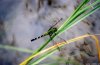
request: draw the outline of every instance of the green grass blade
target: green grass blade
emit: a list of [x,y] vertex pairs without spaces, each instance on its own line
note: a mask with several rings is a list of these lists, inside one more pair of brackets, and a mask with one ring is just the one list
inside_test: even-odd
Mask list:
[[60,27],[57,32],[56,34],[60,33],[60,31],[62,31],[65,27],[66,29],[66,26],[70,24],[72,22],[74,21],[72,20],[78,19],[76,18],[81,16],[79,15],[81,15],[90,9],[92,5],[93,6],[97,4],[98,2],[99,4],[99,1],[97,1],[92,4],[83,9],[78,12],[77,13],[77,14],[72,16],[72,18],[68,21],[66,21],[62,27],[63,28]]
[[20,48],[11,46],[5,45],[0,45],[0,48],[9,50],[18,51],[26,53],[33,53],[33,51],[32,50]]
[[94,9],[87,13],[81,16],[77,19],[71,23],[67,26],[66,25],[67,28],[62,30],[63,33],[65,30],[71,29],[70,28],[78,23],[87,17],[92,14],[97,10],[100,9],[100,5],[97,5]]
[[98,4],[99,1],[97,1],[88,6],[84,8],[77,12],[77,14],[73,15],[73,18],[72,16],[70,20],[70,21],[68,21],[69,23],[67,23],[66,26],[72,21],[76,19],[78,17],[83,13],[91,9],[91,6],[96,6],[94,5]]
[[[66,21],[64,24],[70,23],[69,22],[69,20],[75,15],[76,15],[79,10],[86,4],[91,0],[84,0],[76,9],[73,13]],[[58,30],[62,29],[65,25],[62,25]]]

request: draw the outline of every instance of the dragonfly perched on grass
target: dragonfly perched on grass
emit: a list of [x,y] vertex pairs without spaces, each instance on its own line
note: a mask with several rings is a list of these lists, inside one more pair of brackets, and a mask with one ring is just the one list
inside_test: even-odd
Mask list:
[[51,37],[57,30],[56,26],[55,28],[54,26],[58,24],[62,19],[62,17],[59,21],[58,19],[58,23],[57,21],[53,26],[50,27],[48,31],[44,34],[31,40],[31,42],[41,38],[48,35]]

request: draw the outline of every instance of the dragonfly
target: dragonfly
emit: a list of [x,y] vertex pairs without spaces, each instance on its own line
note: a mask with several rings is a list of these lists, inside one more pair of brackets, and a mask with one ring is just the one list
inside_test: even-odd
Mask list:
[[31,43],[32,42],[45,36],[49,35],[51,37],[57,30],[58,29],[54,26],[56,25],[64,18],[59,18],[61,19],[57,21],[59,22],[57,22],[52,26],[50,27],[48,31],[44,34],[40,36],[33,39],[31,39]]

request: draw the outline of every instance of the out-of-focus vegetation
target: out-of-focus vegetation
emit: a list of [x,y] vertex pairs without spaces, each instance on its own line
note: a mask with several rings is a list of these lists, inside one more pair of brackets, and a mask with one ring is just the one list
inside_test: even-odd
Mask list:
[[[64,25],[61,25],[59,29],[54,33],[53,34],[50,39],[49,39],[41,46],[39,47],[41,48],[39,48],[34,51],[27,49],[18,48],[10,46],[5,45],[7,46],[0,45],[0,48],[8,49],[16,51],[24,52],[28,53],[32,53],[32,55],[27,59],[20,64],[21,65],[36,65],[38,64],[43,60],[51,55],[55,52],[56,52],[58,47],[64,46],[66,44],[70,44],[68,43],[74,42],[78,40],[82,39],[86,37],[89,37],[90,36],[94,38],[96,42],[96,45],[97,51],[100,51],[99,43],[98,40],[95,35],[87,35],[89,34],[81,36],[70,40],[59,43],[53,46],[46,49],[44,49],[49,43],[50,42],[57,36],[61,34],[67,30],[69,30],[71,27],[76,26],[74,25],[78,23],[93,13],[97,10],[100,9],[100,4],[97,3],[100,3],[100,0],[97,0],[92,3],[89,5],[87,4],[91,1],[89,0],[85,0],[81,3],[80,4],[72,14],[63,24]],[[66,61],[65,59],[61,58],[57,58],[57,60],[60,59],[62,61],[66,62],[66,64],[71,63],[76,65],[80,64],[79,63],[75,61],[76,62],[72,61]],[[55,63],[50,62],[52,63],[44,64],[46,63],[42,64],[40,65],[57,65],[57,63],[53,62]],[[100,61],[100,52],[98,52],[98,57]],[[36,57],[38,57],[37,59],[33,59]]]

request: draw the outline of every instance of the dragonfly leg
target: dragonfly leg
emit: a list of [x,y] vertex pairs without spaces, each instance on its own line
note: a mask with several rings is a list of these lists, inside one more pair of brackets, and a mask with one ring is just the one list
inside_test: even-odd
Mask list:
[[62,38],[58,36],[58,38],[59,38],[65,42],[67,43],[66,40],[65,40]]
[[[56,42],[53,40],[52,41],[54,46]],[[57,48],[60,52],[60,47],[58,47]],[[51,38],[50,34],[49,37]]]

